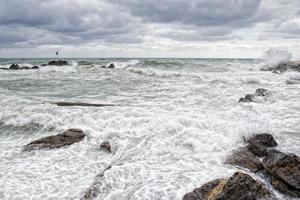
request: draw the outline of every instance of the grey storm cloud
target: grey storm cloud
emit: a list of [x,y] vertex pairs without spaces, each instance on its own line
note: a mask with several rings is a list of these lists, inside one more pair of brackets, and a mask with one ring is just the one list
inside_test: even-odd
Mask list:
[[280,36],[294,38],[300,31],[299,12],[300,4],[299,0],[189,0],[84,0],[0,0],[0,48],[29,46],[33,47],[48,44],[62,45],[92,43],[143,43],[148,36],[159,39],[164,38],[181,41],[209,41],[238,39],[242,36],[235,35],[234,32],[241,29],[254,27],[260,23],[265,23],[265,37]]
[[133,15],[142,17],[146,20],[156,22],[169,23],[176,22],[186,24],[198,25],[203,26],[211,25],[238,24],[244,23],[251,20],[258,8],[262,0],[188,0],[190,1],[182,0],[163,0],[165,1],[157,0],[106,0],[127,7]]

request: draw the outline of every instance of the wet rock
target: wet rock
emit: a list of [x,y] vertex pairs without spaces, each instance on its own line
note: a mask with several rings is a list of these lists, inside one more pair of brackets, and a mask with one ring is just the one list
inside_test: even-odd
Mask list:
[[47,64],[43,64],[40,66],[44,67],[48,65]]
[[62,133],[55,135],[42,138],[34,141],[24,146],[23,151],[27,151],[43,149],[48,149],[59,148],[65,146],[70,145],[74,143],[78,142],[84,139],[85,135],[82,130],[78,129],[68,129]]
[[192,192],[184,195],[183,200],[257,200],[262,199],[269,200],[274,199],[273,195],[267,190],[263,184],[255,180],[250,176],[246,174],[240,172],[236,172],[233,176],[228,179],[218,179],[211,182],[205,184],[199,188],[196,189]]
[[254,94],[256,96],[270,96],[271,92],[269,90],[262,88],[260,88],[256,90]]
[[257,134],[250,138],[247,142],[251,143],[256,142],[260,143],[266,147],[276,147],[277,145],[277,143],[272,135],[267,133],[263,133],[261,134]]
[[240,98],[239,101],[239,103],[247,103],[255,101],[254,100],[254,98],[255,96],[251,94],[247,94],[244,98]]
[[254,141],[252,142],[245,147],[249,150],[247,151],[249,151],[254,155],[260,157],[266,156],[267,154],[267,149],[264,145],[257,141]]
[[39,69],[39,67],[38,66],[34,66],[30,69]]
[[297,155],[293,154],[285,154],[277,150],[271,149],[273,150],[269,150],[267,155],[263,160],[263,166],[270,178],[272,186],[281,192],[290,196],[300,198],[300,159]]
[[230,155],[224,163],[234,165],[249,169],[252,172],[257,172],[263,169],[263,167],[261,161],[257,158],[256,158],[254,154],[253,154],[246,148],[241,148],[237,150]]
[[111,169],[112,167],[113,166],[108,166],[108,167],[104,169],[101,173],[97,175],[91,187],[87,189],[87,190],[84,194],[84,196],[80,199],[83,200],[91,200],[96,198],[102,191],[103,179],[105,172]]
[[300,61],[287,61],[289,62],[280,63],[276,65],[272,66],[266,66],[261,69],[263,71],[271,71],[275,73],[282,73],[288,71],[295,71],[300,72]]
[[73,106],[89,107],[100,107],[111,106],[115,106],[112,104],[97,104],[87,103],[71,102],[54,102],[53,104],[57,105],[58,106],[66,106],[64,107]]
[[48,64],[48,65],[53,66],[63,66],[68,65],[68,62],[67,61],[59,60],[57,61],[50,61]]
[[111,150],[111,146],[109,142],[108,141],[104,141],[106,142],[102,142],[100,145],[100,148],[105,150],[111,153],[112,151]]
[[17,64],[13,64],[8,68],[11,70],[19,70],[20,68],[21,67]]
[[115,67],[114,63],[112,63],[106,68],[115,68]]

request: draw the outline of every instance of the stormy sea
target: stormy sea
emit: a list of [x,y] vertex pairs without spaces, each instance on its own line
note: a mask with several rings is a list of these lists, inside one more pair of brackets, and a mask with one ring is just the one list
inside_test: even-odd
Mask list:
[[[296,199],[275,189],[263,173],[256,173],[246,168],[226,163],[226,159],[238,148],[245,146],[245,140],[254,134],[267,133],[272,135],[277,143],[276,149],[285,153],[300,154],[300,72],[290,70],[282,73],[260,70],[268,65],[278,63],[286,58],[279,55],[265,59],[153,59],[149,58],[129,59],[94,58],[0,59],[0,165],[0,199],[13,200],[40,199],[51,200],[95,199],[118,200],[180,200],[188,193],[208,182],[218,178],[229,177],[237,171],[245,172],[261,182],[279,199]],[[57,148],[49,148],[24,151],[24,146],[40,138],[58,134],[72,128],[83,130],[84,136],[83,140]],[[67,66],[48,65],[50,60],[67,60]],[[268,95],[253,95],[258,88],[266,89]],[[13,63],[18,64],[19,70],[8,70]],[[103,142],[109,143],[109,148],[102,146]],[[251,97],[248,102],[247,93]]]

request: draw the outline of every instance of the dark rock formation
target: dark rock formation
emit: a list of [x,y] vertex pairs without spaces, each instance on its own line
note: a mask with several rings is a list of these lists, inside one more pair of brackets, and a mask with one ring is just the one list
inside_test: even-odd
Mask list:
[[270,179],[272,186],[283,193],[291,196],[300,198],[300,159],[297,155],[293,154],[285,154],[277,150],[269,150],[267,155],[263,160],[263,166],[270,178]]
[[257,158],[246,148],[240,148],[227,158],[226,162],[224,163],[234,165],[249,169],[252,172],[257,172],[263,169],[263,167],[261,161]]
[[252,141],[251,143],[246,146],[246,147],[248,150],[249,151],[254,155],[260,157],[266,156],[267,154],[267,149],[264,145],[257,141]]
[[112,166],[109,166],[102,171],[104,172],[102,172],[96,176],[96,177],[93,184],[92,185],[84,194],[84,196],[80,199],[83,200],[90,200],[94,199],[101,193],[102,179],[104,177],[104,173],[112,168]]
[[287,61],[289,62],[280,63],[276,65],[272,66],[266,66],[261,69],[263,71],[271,71],[275,73],[282,73],[288,71],[296,71],[300,72],[300,61]]
[[254,94],[256,96],[270,96],[270,94],[271,94],[269,90],[262,88],[260,88],[256,90]]
[[114,63],[112,63],[106,68],[115,68],[115,67]]
[[30,69],[39,69],[39,67],[38,66],[34,66]]
[[255,180],[250,176],[246,174],[240,172],[236,172],[233,176],[228,179],[218,179],[211,182],[205,184],[201,187],[196,189],[192,192],[184,195],[183,200],[256,200],[260,199],[271,200],[273,195],[267,190],[263,184]]
[[261,134],[257,134],[250,138],[247,142],[251,143],[256,142],[258,142],[262,144],[266,147],[276,147],[277,145],[277,143],[272,135],[267,133],[263,133]]
[[111,106],[115,106],[112,104],[95,104],[87,103],[71,102],[54,102],[53,104],[57,105],[58,106],[66,106],[64,107],[73,106],[89,107],[100,107]]
[[13,64],[8,68],[11,70],[19,70],[21,67],[17,64]]
[[84,139],[85,135],[82,130],[78,129],[68,129],[62,133],[55,135],[42,138],[34,141],[24,146],[23,150],[26,151],[36,150],[43,149],[48,149],[59,148],[65,146],[70,145],[76,142],[78,142]]
[[57,61],[50,61],[48,64],[48,65],[53,66],[63,66],[68,65],[68,62],[67,61],[59,60]]
[[105,150],[111,153],[112,151],[111,150],[111,146],[109,142],[108,141],[104,141],[106,142],[102,142],[100,145],[100,148]]
[[255,101],[254,100],[254,98],[255,96],[251,94],[247,94],[244,98],[240,98],[239,101],[239,103],[247,103]]

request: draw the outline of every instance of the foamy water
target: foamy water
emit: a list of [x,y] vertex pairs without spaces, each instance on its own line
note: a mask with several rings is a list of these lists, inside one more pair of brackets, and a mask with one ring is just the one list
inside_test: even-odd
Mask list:
[[[232,150],[244,145],[241,137],[256,133],[267,132],[273,134],[279,145],[277,149],[287,152],[293,152],[300,156],[300,83],[286,84],[287,81],[300,79],[299,73],[291,72],[279,75],[259,70],[263,61],[248,60],[196,59],[141,59],[137,60],[125,59],[70,59],[71,66],[56,67],[48,66],[38,70],[0,71],[0,103],[1,107],[0,118],[0,199],[15,200],[28,199],[67,200],[80,199],[93,182],[96,175],[110,165],[111,169],[106,171],[102,180],[101,192],[97,199],[116,200],[157,200],[182,199],[183,195],[206,182],[216,178],[227,177],[239,169],[222,163]],[[37,138],[59,133],[69,128],[81,128],[88,135],[83,141],[64,148],[21,153],[22,146]],[[49,103],[56,101],[75,101],[93,103],[111,103],[119,106],[98,108],[88,107],[58,107]],[[259,99],[257,103],[238,104],[239,98],[253,92],[258,88],[266,88],[272,92],[272,97]],[[0,65],[7,68],[11,62],[38,64],[47,63],[47,59],[0,60]],[[111,141],[113,154],[99,150],[99,144],[105,140]],[[104,69],[99,66],[116,63],[117,69]],[[258,175],[250,174],[261,180],[271,189],[267,182]],[[290,198],[273,191],[282,199]]]

